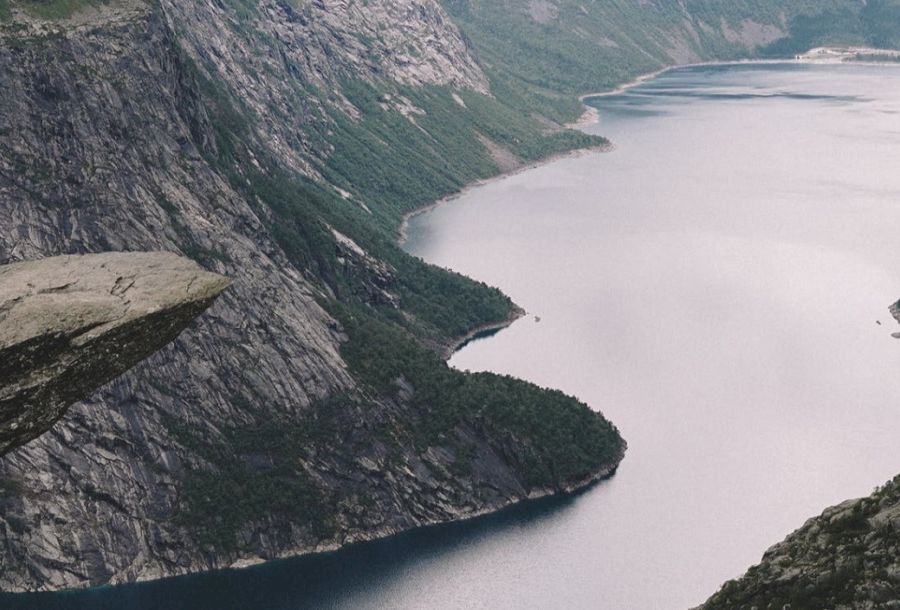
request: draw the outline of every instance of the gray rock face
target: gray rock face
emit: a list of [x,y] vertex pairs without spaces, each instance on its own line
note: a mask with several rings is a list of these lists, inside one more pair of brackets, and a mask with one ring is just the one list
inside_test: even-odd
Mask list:
[[[442,85],[488,93],[488,82],[463,37],[437,0],[318,0],[294,2],[263,0],[254,3],[252,18],[238,25],[231,8],[216,0],[160,0],[167,20],[180,36],[183,51],[212,79],[226,88],[260,120],[251,125],[259,139],[287,167],[316,177],[309,158],[326,156],[331,152],[328,139],[312,141],[308,132],[321,122],[330,123],[327,110],[335,108],[353,120],[360,120],[360,112],[343,92],[342,85],[353,79],[415,87]],[[402,99],[385,99],[385,107],[403,107]]]
[[169,253],[113,253],[81,256],[64,256],[0,266],[0,452],[0,456],[40,436],[64,415],[68,407],[169,343],[230,284],[226,278],[202,270],[196,263]]
[[[177,511],[184,473],[205,467],[204,459],[174,438],[172,430],[191,429],[200,437],[222,440],[221,425],[235,426],[303,413],[316,399],[354,387],[338,351],[343,335],[336,323],[316,302],[317,290],[288,262],[265,228],[265,212],[240,194],[204,160],[195,142],[212,142],[215,137],[164,13],[145,8],[137,12],[101,14],[89,23],[47,25],[55,34],[42,35],[33,28],[0,31],[0,264],[57,255],[129,250],[167,251],[203,260],[205,268],[236,280],[191,330],[87,399],[72,406],[64,418],[47,433],[0,459],[0,590],[51,589],[156,577],[212,567],[206,555],[171,519]],[[216,558],[226,566],[234,557]]]

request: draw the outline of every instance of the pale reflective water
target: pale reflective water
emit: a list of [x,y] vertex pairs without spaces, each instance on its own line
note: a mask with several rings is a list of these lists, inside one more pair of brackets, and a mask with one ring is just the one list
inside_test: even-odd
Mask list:
[[591,129],[616,141],[615,152],[567,159],[471,190],[458,199],[414,220],[407,248],[418,256],[500,286],[531,314],[497,336],[470,344],[451,361],[458,368],[505,372],[577,395],[612,418],[629,442],[629,452],[616,477],[574,498],[547,502],[466,524],[430,529],[316,558],[305,558],[252,569],[72,595],[5,599],[15,608],[517,608],[679,609],[695,605],[758,559],[766,548],[826,506],[868,492],[900,470],[900,343],[889,336],[899,328],[885,309],[900,296],[900,69],[892,67],[769,65],[685,69],[673,72],[622,95],[596,100],[602,121]]
[[592,490],[554,517],[516,535],[489,538],[413,575],[420,591],[397,591],[378,599],[416,607],[433,598],[439,606],[516,607],[684,608],[699,602],[759,558],[764,549],[829,504],[865,493],[900,471],[900,344],[888,335],[899,328],[885,309],[900,296],[900,69],[783,65],[679,70],[615,98],[596,99],[602,122],[590,130],[607,135],[618,145],[614,152],[558,162],[471,191],[452,203],[415,219],[407,249],[429,261],[498,285],[533,315],[493,338],[470,345],[451,361],[458,368],[508,373],[575,394],[611,417],[629,441],[629,454],[614,480]]

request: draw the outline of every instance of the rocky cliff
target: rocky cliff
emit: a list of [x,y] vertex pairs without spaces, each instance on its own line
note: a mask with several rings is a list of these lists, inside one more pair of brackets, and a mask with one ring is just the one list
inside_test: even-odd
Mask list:
[[[851,500],[826,510],[766,552],[761,562],[738,579],[728,582],[699,609],[705,610],[731,609],[780,610],[817,610],[825,608],[840,610],[884,610],[900,608],[900,475],[866,498]],[[893,317],[900,323],[900,301],[888,308]]]
[[116,253],[81,256],[66,256],[0,266],[0,457],[43,434],[64,415],[69,406],[118,376],[171,341],[229,285],[227,278],[203,271],[196,263],[169,253]]

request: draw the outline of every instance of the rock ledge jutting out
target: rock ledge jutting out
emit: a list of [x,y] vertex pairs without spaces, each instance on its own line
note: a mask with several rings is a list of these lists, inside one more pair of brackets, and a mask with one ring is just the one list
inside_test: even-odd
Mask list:
[[226,277],[205,271],[193,261],[170,253],[112,253],[57,257],[0,266],[0,456],[40,436],[65,414],[68,408],[170,342],[231,283]]

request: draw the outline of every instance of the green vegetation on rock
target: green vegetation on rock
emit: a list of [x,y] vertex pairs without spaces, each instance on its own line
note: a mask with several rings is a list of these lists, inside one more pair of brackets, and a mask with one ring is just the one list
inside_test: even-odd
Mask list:
[[468,374],[452,369],[434,354],[418,346],[388,325],[350,314],[342,317],[351,339],[342,352],[350,366],[369,387],[383,395],[392,396],[408,394],[400,399],[409,404],[416,416],[409,429],[414,445],[423,448],[442,444],[464,425],[490,431],[497,450],[517,467],[528,487],[558,489],[575,486],[616,463],[624,451],[624,445],[615,427],[585,405],[557,391],[543,389],[512,378],[488,373]]
[[14,9],[20,9],[28,15],[38,18],[50,20],[65,19],[84,9],[123,5],[125,0],[0,0],[0,21],[10,18]]

